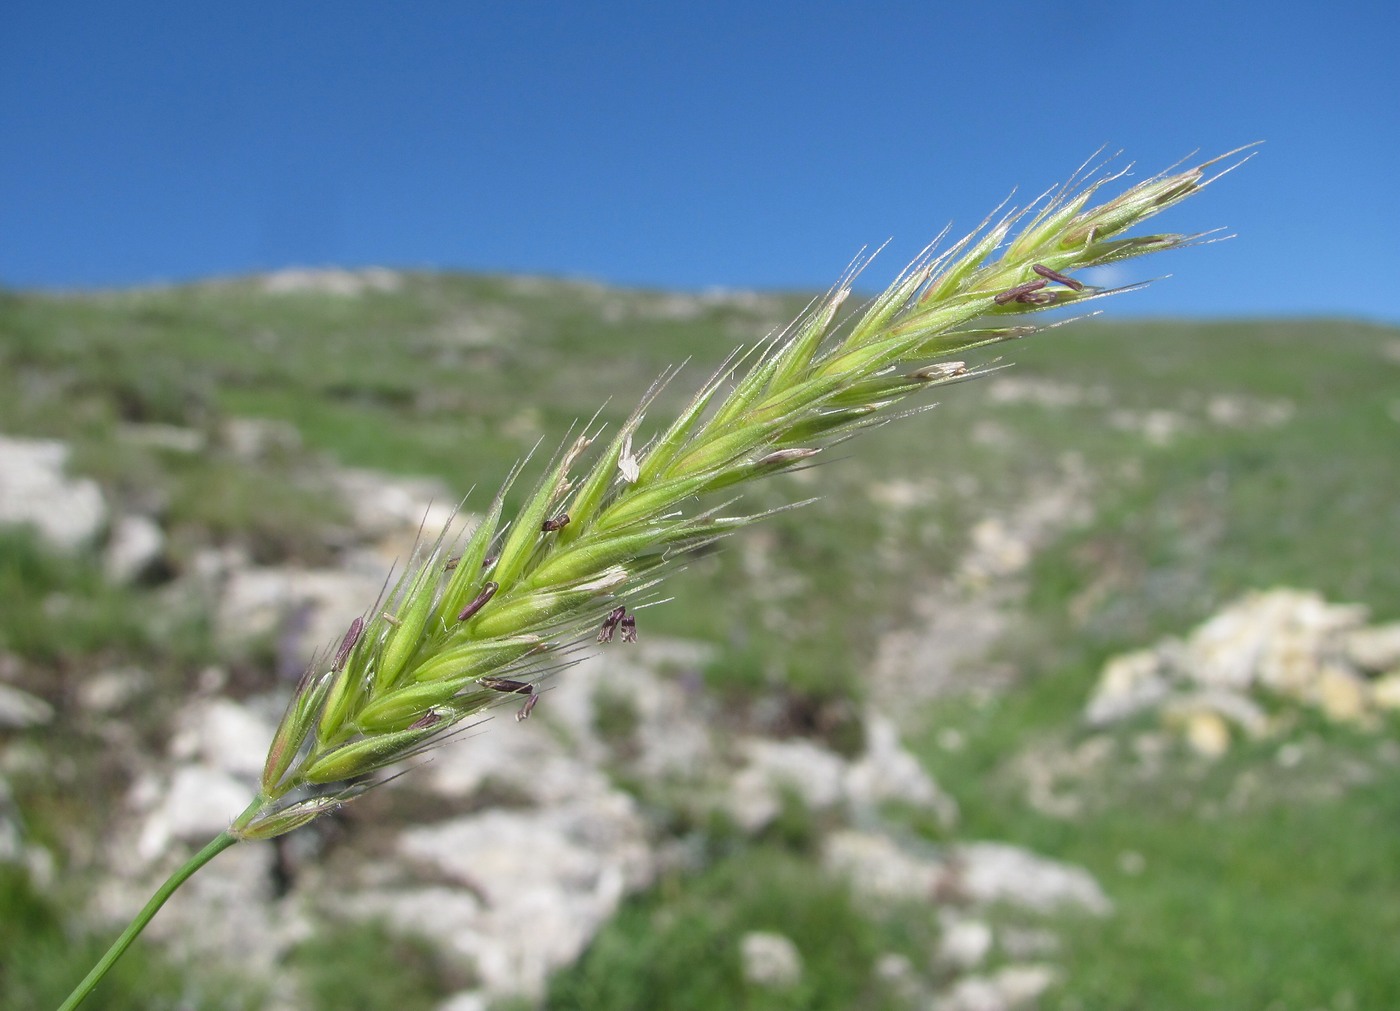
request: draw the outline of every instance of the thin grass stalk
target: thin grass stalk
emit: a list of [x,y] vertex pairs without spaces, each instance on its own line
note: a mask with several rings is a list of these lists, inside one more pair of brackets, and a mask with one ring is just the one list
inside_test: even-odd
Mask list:
[[160,887],[59,1008],[59,1011],[72,1011],[87,997],[174,892],[190,877],[216,856],[239,842],[239,838],[229,830],[219,835],[172,874]]

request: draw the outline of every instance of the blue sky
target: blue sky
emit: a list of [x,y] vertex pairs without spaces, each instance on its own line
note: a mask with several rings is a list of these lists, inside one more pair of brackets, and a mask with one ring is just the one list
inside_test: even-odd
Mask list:
[[1151,173],[1197,150],[1211,155],[1257,139],[1268,142],[1250,165],[1163,219],[1159,227],[1188,232],[1224,226],[1236,240],[1140,264],[1136,277],[1172,273],[1173,279],[1109,305],[1115,314],[1224,315],[1336,314],[1399,322],[1400,126],[1400,5],[1215,2],[759,3],[412,2],[93,3],[11,0],[0,17],[0,284],[13,287],[114,286],[309,265],[378,265],[540,273],[663,287],[825,288],[862,246],[894,239],[868,279],[881,284],[948,222],[971,228],[1016,185],[1026,197],[1063,177],[1104,144]]

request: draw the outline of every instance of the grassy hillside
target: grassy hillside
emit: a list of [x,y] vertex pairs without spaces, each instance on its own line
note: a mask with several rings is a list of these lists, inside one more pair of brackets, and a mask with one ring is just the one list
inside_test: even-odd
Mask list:
[[[1055,959],[1067,973],[1046,1004],[1064,1008],[1367,1008],[1400,1005],[1400,906],[1388,900],[1400,861],[1396,724],[1365,734],[1318,723],[1298,728],[1313,756],[1299,768],[1276,761],[1277,744],[1243,745],[1217,764],[1176,753],[1149,787],[1104,770],[1075,817],[1050,817],[1027,804],[1017,767],[1035,747],[1070,749],[1084,738],[1077,716],[1105,658],[1191,627],[1243,590],[1288,583],[1370,606],[1376,619],[1400,619],[1400,330],[1345,321],[1117,322],[1081,322],[999,350],[1013,366],[984,381],[944,390],[937,410],[887,426],[835,451],[822,469],[771,483],[754,494],[762,506],[820,493],[822,500],[695,560],[669,584],[676,602],[645,612],[649,630],[717,644],[709,686],[736,719],[775,733],[815,733],[840,746],[859,702],[875,698],[905,715],[909,743],[963,808],[962,837],[1007,839],[1090,868],[1119,905],[1112,920],[1074,925]],[[345,517],[320,482],[320,461],[438,477],[476,504],[541,437],[552,447],[578,419],[621,420],[663,366],[692,361],[656,410],[679,404],[735,344],[756,339],[797,313],[806,296],[683,296],[532,279],[395,274],[349,293],[259,279],[73,297],[0,293],[0,433],[63,438],[75,445],[74,469],[98,478],[112,499],[157,514],[170,535],[173,567],[206,543],[240,544],[259,560],[320,560],[333,552]],[[127,661],[155,670],[165,695],[143,712],[135,732],[155,738],[193,670],[216,655],[205,628],[148,621],[153,588],[105,588],[91,563],[50,558],[20,535],[0,537],[0,647],[19,657],[19,683],[62,706],[82,672]],[[707,932],[744,929],[753,909],[716,912],[724,894],[764,894],[817,925],[825,921],[802,904],[801,845],[745,861],[731,853],[699,880],[671,881],[626,912],[556,989],[558,1007],[712,1007],[736,999],[721,978],[690,994],[694,961],[657,952],[703,950]],[[978,525],[991,517],[1021,536],[1026,563],[961,577],[1008,585],[991,599],[1006,617],[985,648],[959,655],[947,690],[890,700],[898,683],[872,675],[886,637],[919,623],[944,596]],[[99,820],[88,809],[115,785],[78,775],[62,797],[14,788],[38,838],[54,843]],[[242,417],[285,423],[295,435],[252,468],[226,445],[226,421]],[[834,982],[781,1007],[876,1006]],[[92,759],[102,743],[59,722],[41,744]],[[203,432],[207,449],[191,455],[163,448],[160,425]],[[824,910],[847,928],[855,915],[837,895]],[[656,931],[658,911],[670,908],[684,935]],[[35,897],[12,889],[0,901],[30,909]],[[863,959],[888,939],[855,937]],[[248,685],[272,678],[249,660]]]

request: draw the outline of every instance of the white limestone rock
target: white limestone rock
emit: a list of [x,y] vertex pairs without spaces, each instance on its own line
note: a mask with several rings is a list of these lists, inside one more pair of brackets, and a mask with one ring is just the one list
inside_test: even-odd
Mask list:
[[1279,588],[1242,597],[1197,628],[1188,641],[1187,674],[1200,685],[1240,691],[1259,685],[1285,695],[1304,697],[1316,678],[1321,664],[1338,646],[1342,635],[1363,626],[1367,611],[1360,605],[1330,605],[1318,593]]
[[77,701],[84,710],[97,715],[107,715],[116,712],[129,704],[149,688],[151,681],[150,673],[138,667],[122,667],[96,671],[91,675],[83,678],[77,687]]
[[954,846],[948,857],[950,870],[956,877],[956,888],[974,901],[983,904],[1004,903],[1037,912],[1050,912],[1069,906],[1096,915],[1107,915],[1112,909],[1112,904],[1092,875],[1082,868],[1052,860],[1010,844],[995,842],[976,842]]
[[822,863],[827,872],[847,879],[855,894],[863,899],[877,904],[895,901],[931,901],[944,881],[946,866],[940,858],[908,852],[888,836],[881,833],[844,829],[828,834],[822,846]]
[[781,989],[794,987],[801,982],[803,971],[803,962],[796,944],[789,938],[779,933],[763,931],[749,931],[740,940],[740,952],[743,976],[746,982],[754,986]]
[[1361,671],[1372,674],[1383,674],[1400,670],[1400,621],[1356,630],[1345,636],[1345,653],[1348,660]]
[[0,683],[0,729],[12,729],[17,730],[46,725],[52,721],[54,714],[53,707],[45,700],[12,686]]
[[0,436],[0,525],[31,525],[47,545],[62,552],[74,553],[90,545],[108,521],[107,505],[100,488],[93,479],[69,476],[66,471],[70,450],[66,443],[54,440],[23,439]]
[[938,943],[936,957],[941,964],[960,971],[972,969],[983,962],[992,950],[995,939],[992,927],[982,920],[955,915],[943,916],[943,930]]
[[169,756],[182,765],[200,764],[251,783],[256,783],[261,775],[268,747],[276,728],[272,723],[248,707],[226,697],[199,698],[184,707],[174,720],[174,730],[169,747]]
[[280,647],[292,667],[301,667],[319,652],[338,643],[354,618],[364,613],[380,596],[387,570],[311,569],[291,566],[234,568],[226,572],[222,589],[216,593],[216,631],[219,642],[235,654],[256,639],[276,634],[280,636]]
[[833,752],[811,741],[799,739],[780,741],[754,738],[742,743],[739,749],[747,761],[732,780],[727,808],[737,824],[747,832],[758,832],[781,812],[784,791],[792,791],[811,810],[829,810],[841,803],[845,796],[844,781],[847,770],[845,760]]
[[1052,967],[1039,964],[1015,964],[1006,966],[992,974],[965,977],[957,982],[935,1005],[938,1011],[1021,1011],[1032,1007],[1043,992],[1056,982],[1060,974]]
[[421,930],[430,916],[433,934],[457,954],[472,961],[486,990],[497,996],[522,995],[538,1000],[550,973],[573,962],[616,911],[624,896],[650,883],[654,865],[642,822],[629,796],[615,792],[548,809],[492,810],[402,832],[397,847],[406,864],[431,870],[459,887],[378,888],[347,897],[353,914],[386,917],[402,930]]
[[858,815],[870,813],[882,803],[896,802],[933,811],[939,822],[946,829],[954,828],[958,819],[958,807],[955,799],[942,791],[913,754],[903,747],[894,721],[871,709],[865,716],[865,752],[848,766],[844,775],[843,786],[849,806]]
[[233,819],[253,800],[256,790],[246,782],[217,769],[202,765],[190,765],[177,768],[161,793],[155,807],[145,814],[136,844],[136,856],[145,863],[155,862],[177,842],[201,845],[228,828]]
[[1172,678],[1158,650],[1150,649],[1121,654],[1110,659],[1105,666],[1085,710],[1085,719],[1092,726],[1099,727],[1122,720],[1160,705],[1172,693]]
[[159,524],[149,517],[141,514],[126,514],[117,518],[112,526],[103,556],[103,572],[108,581],[117,584],[129,584],[139,580],[155,568],[163,556],[165,545],[165,535]]

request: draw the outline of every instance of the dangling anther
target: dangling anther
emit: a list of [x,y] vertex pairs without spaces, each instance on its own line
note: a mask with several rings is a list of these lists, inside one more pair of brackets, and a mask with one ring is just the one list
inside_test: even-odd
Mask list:
[[608,643],[612,641],[616,630],[626,614],[625,606],[619,606],[614,608],[604,620],[597,637],[597,643]]
[[528,698],[516,716],[517,721],[522,721],[528,718],[538,701],[538,696],[535,686],[530,683],[512,679],[492,677],[483,677],[477,680],[482,687],[502,693],[527,695]]

